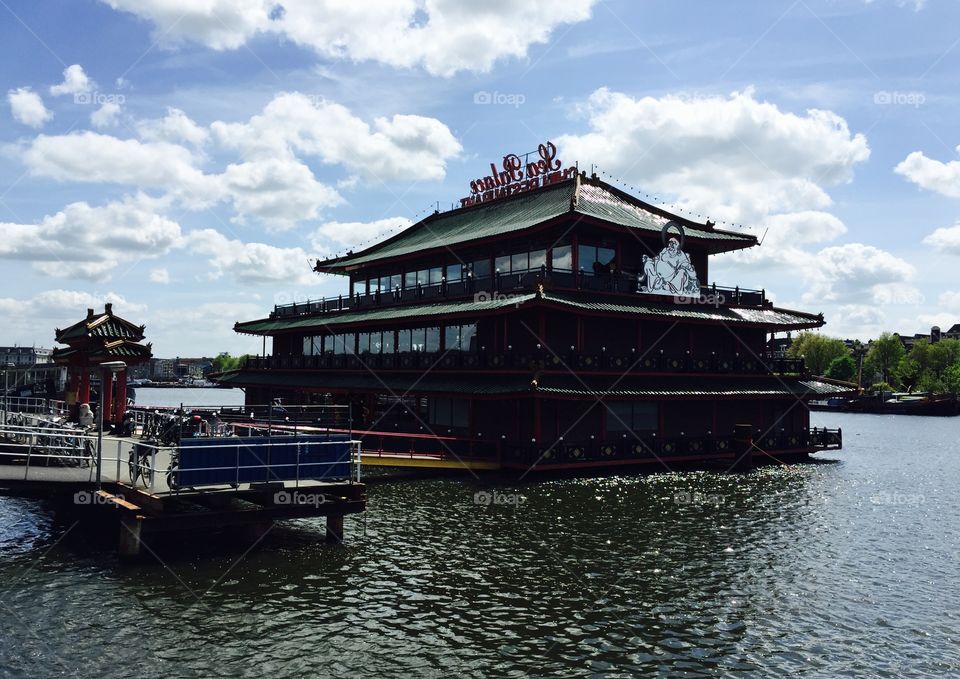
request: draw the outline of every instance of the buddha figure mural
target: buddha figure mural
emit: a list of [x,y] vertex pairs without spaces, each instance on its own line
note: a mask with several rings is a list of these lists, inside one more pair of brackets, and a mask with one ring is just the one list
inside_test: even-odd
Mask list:
[[[675,222],[670,222],[663,227],[661,234],[664,247],[655,257],[643,256],[643,274],[639,281],[640,291],[649,293],[694,296],[700,296],[700,284],[695,270],[687,253],[682,250],[684,235],[682,227]],[[668,234],[671,227],[678,231],[678,237]]]

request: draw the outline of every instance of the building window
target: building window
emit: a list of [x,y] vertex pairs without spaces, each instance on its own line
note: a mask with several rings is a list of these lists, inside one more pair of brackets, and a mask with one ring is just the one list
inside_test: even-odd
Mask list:
[[449,325],[445,327],[444,334],[444,347],[446,351],[458,351],[467,352],[476,351],[476,338],[477,326],[475,322],[474,324],[456,325]]
[[658,407],[656,403],[644,401],[612,401],[605,404],[608,410],[606,414],[606,427],[608,433],[638,433],[655,432],[658,428]]
[[462,280],[463,268],[460,263],[446,265],[446,279],[448,283],[458,282]]
[[413,351],[412,338],[412,333],[411,329],[402,329],[397,332],[397,351],[401,353]]
[[474,278],[480,278],[482,279],[489,278],[491,274],[490,259],[482,259],[474,262],[472,266],[472,270]]
[[570,245],[555,246],[552,250],[552,270],[562,272],[573,272],[573,264],[572,249]]
[[602,247],[582,244],[578,246],[578,267],[587,275],[602,274],[609,273],[615,264],[616,252],[614,248]]
[[453,428],[469,428],[469,401],[465,399],[435,398],[429,398],[428,420],[431,425]]
[[381,353],[394,353],[394,331],[383,331],[381,337]]
[[440,327],[429,327],[424,329],[425,336],[424,351],[431,352],[440,352]]
[[303,338],[303,355],[308,356],[322,354],[322,336],[308,336]]

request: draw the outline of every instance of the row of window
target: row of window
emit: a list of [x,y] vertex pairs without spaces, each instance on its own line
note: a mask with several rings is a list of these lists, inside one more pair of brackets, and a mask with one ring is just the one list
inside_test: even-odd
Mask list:
[[303,355],[334,354],[338,355],[371,353],[375,354],[401,352],[437,352],[442,350],[472,352],[477,351],[477,324],[469,324],[425,327],[399,330],[352,333],[341,333],[329,335],[303,337]]
[[[489,278],[492,274],[520,274],[540,270],[548,265],[548,249],[537,249],[495,257],[492,261],[486,258],[464,263],[457,263],[382,276],[358,282],[359,287],[356,291],[362,294],[371,294],[415,289],[419,286],[437,286],[443,282],[452,283],[463,281],[471,277],[479,279]],[[586,274],[591,275],[604,268],[608,271],[617,256],[615,248],[580,244],[577,251],[579,267]],[[552,271],[573,272],[573,251],[571,245],[558,245],[550,249],[550,267]]]

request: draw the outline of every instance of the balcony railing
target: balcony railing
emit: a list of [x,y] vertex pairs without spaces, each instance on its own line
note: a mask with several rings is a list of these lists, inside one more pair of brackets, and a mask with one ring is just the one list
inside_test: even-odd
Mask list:
[[411,304],[467,297],[472,295],[529,292],[534,290],[538,281],[544,281],[549,289],[562,290],[582,290],[627,295],[642,294],[651,301],[682,304],[696,304],[708,306],[741,306],[762,307],[768,305],[764,290],[712,285],[701,286],[699,296],[687,295],[665,295],[640,293],[636,275],[625,272],[597,275],[584,272],[570,272],[541,270],[521,273],[498,273],[491,277],[473,278],[464,281],[444,282],[410,288],[334,297],[275,306],[270,316],[273,319],[322,314],[403,304]]
[[541,351],[528,354],[508,352],[409,352],[386,354],[366,354],[285,355],[247,358],[243,368],[253,370],[419,370],[424,369],[470,371],[474,370],[521,371],[542,370],[560,372],[590,372],[681,373],[702,374],[805,375],[804,358],[760,358],[736,355],[732,357],[704,356],[672,356],[657,352],[644,355],[638,352],[624,353],[605,352],[593,353],[569,352],[558,355]]

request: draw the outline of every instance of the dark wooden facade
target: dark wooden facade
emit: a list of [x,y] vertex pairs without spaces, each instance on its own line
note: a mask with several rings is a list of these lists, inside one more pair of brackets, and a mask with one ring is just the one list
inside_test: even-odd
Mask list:
[[[354,427],[364,432],[365,450],[390,456],[423,454],[463,460],[495,459],[498,466],[542,469],[731,457],[735,424],[750,424],[757,447],[773,456],[796,456],[840,444],[839,432],[811,430],[805,400],[848,390],[807,375],[801,360],[772,359],[766,349],[770,333],[821,327],[822,316],[772,307],[764,291],[707,285],[710,255],[755,246],[756,238],[670,214],[590,177],[580,175],[531,192],[432,216],[365,251],[317,263],[316,271],[349,276],[349,289],[341,298],[276,307],[268,318],[236,324],[236,331],[271,337],[272,352],[220,377],[221,382],[246,387],[248,404],[280,398],[289,403],[349,402],[355,405]],[[658,261],[684,262],[687,269],[666,283],[653,266]]]

